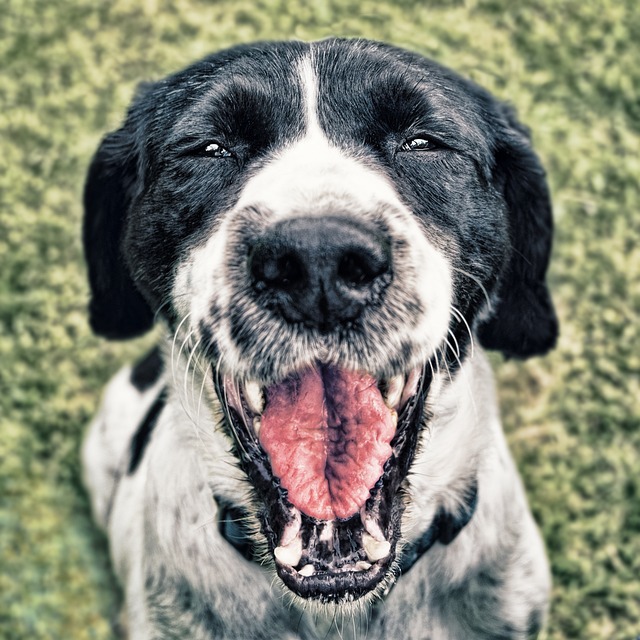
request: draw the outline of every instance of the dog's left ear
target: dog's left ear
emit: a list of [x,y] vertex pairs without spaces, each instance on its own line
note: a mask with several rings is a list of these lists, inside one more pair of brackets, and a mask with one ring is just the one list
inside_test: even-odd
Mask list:
[[551,251],[553,225],[550,198],[544,171],[538,158],[531,148],[528,130],[518,123],[512,110],[500,105],[503,130],[495,155],[495,174],[507,204],[512,252],[502,277],[497,299],[491,317],[478,327],[478,336],[484,348],[498,350],[508,357],[523,358],[544,354],[556,345],[558,324],[545,278]]
[[89,309],[91,326],[95,333],[110,339],[126,339],[141,335],[153,326],[154,314],[134,283],[122,251],[122,244],[126,218],[139,183],[139,164],[131,113],[126,124],[120,129],[109,134],[102,142],[91,163],[84,191],[84,216],[83,239],[91,289],[91,298]]

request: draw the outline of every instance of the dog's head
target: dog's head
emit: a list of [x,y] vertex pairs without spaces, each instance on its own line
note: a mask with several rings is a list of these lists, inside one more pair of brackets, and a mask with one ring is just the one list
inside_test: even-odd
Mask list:
[[269,43],[238,47],[212,56],[163,81],[142,88],[122,128],[106,137],[93,160],[86,188],[84,236],[92,291],[91,322],[95,332],[110,338],[128,338],[147,331],[158,315],[176,332],[182,324],[208,358],[230,440],[253,487],[263,530],[283,582],[299,596],[341,602],[372,592],[390,576],[400,532],[404,482],[413,459],[433,372],[445,367],[452,373],[465,357],[475,336],[483,346],[520,358],[546,352],[555,342],[558,327],[544,279],[551,247],[551,210],[544,174],[526,133],[511,111],[480,88],[418,55],[373,42],[329,40],[317,43]]

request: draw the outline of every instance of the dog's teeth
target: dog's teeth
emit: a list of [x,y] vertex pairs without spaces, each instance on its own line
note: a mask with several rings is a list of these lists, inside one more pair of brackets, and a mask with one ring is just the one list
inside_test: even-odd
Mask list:
[[261,427],[261,420],[257,415],[253,420],[253,428],[256,436],[259,436],[260,431]]
[[251,411],[257,414],[262,414],[264,407],[264,396],[261,388],[257,381],[247,381],[244,386],[244,396]]
[[398,412],[391,408],[390,413],[391,418],[394,428],[397,427],[398,419]]
[[297,508],[293,508],[290,514],[294,517],[285,525],[280,542],[280,547],[286,547],[297,537],[301,527],[301,513]]
[[367,513],[365,507],[363,507],[360,512],[361,520],[366,531],[371,536],[375,539],[380,542],[384,542],[386,539],[376,519]]
[[302,555],[302,539],[298,536],[287,545],[285,546],[279,546],[274,549],[274,554],[277,560],[283,564],[293,567],[299,563]]
[[315,568],[313,564],[307,564],[298,571],[299,574],[305,577],[309,577],[315,574]]
[[405,380],[403,375],[396,375],[388,381],[386,396],[386,403],[391,408],[397,410],[400,402],[405,384]]
[[328,520],[324,526],[320,534],[319,539],[324,542],[331,542],[333,539],[333,522]]
[[368,562],[364,561],[358,561],[355,565],[355,570],[358,571],[365,571],[371,568],[372,565]]
[[387,540],[379,541],[369,534],[365,532],[362,537],[363,545],[367,558],[372,562],[380,560],[388,556],[390,551],[390,544]]

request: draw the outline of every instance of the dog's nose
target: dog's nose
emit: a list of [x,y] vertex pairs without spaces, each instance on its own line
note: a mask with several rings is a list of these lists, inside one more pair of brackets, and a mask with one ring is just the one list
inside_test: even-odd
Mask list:
[[366,306],[377,302],[391,279],[391,253],[389,241],[383,234],[363,223],[340,217],[294,218],[281,221],[270,227],[250,248],[248,265],[251,278],[255,289],[268,306],[277,308],[287,321],[294,323],[299,322],[326,332],[338,324],[352,321],[359,317]]

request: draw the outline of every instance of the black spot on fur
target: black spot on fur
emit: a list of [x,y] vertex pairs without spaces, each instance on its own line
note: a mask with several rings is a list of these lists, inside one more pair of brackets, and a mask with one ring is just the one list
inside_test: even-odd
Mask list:
[[185,583],[179,591],[178,602],[178,606],[180,610],[185,611],[190,611],[193,607],[193,593],[189,586]]
[[240,508],[219,497],[215,497],[219,507],[218,518],[218,528],[222,536],[244,557],[249,560],[253,560],[253,545],[249,534],[244,525],[248,518],[247,512]]
[[458,513],[454,514],[441,509],[438,516],[440,521],[438,538],[441,543],[446,544],[450,544],[470,521],[475,511],[477,505],[478,493],[477,485],[474,481],[465,494],[465,501],[463,506]]
[[145,450],[150,440],[151,435],[159,417],[166,403],[167,395],[166,388],[159,395],[149,410],[138,428],[131,441],[130,450],[130,461],[127,473],[130,475],[134,473],[138,467],[144,455]]
[[465,491],[463,507],[454,515],[441,507],[429,527],[417,541],[407,547],[401,560],[401,569],[403,574],[407,573],[417,561],[423,555],[437,542],[447,545],[451,543],[469,522],[473,516],[477,505],[478,495],[477,483],[475,482]]
[[143,358],[136,363],[132,370],[130,378],[131,382],[138,391],[143,392],[153,386],[158,380],[163,371],[163,362],[161,352],[159,347],[155,347]]
[[527,636],[528,640],[535,640],[538,636],[542,628],[544,618],[543,613],[539,610],[535,610],[530,613],[527,625]]

